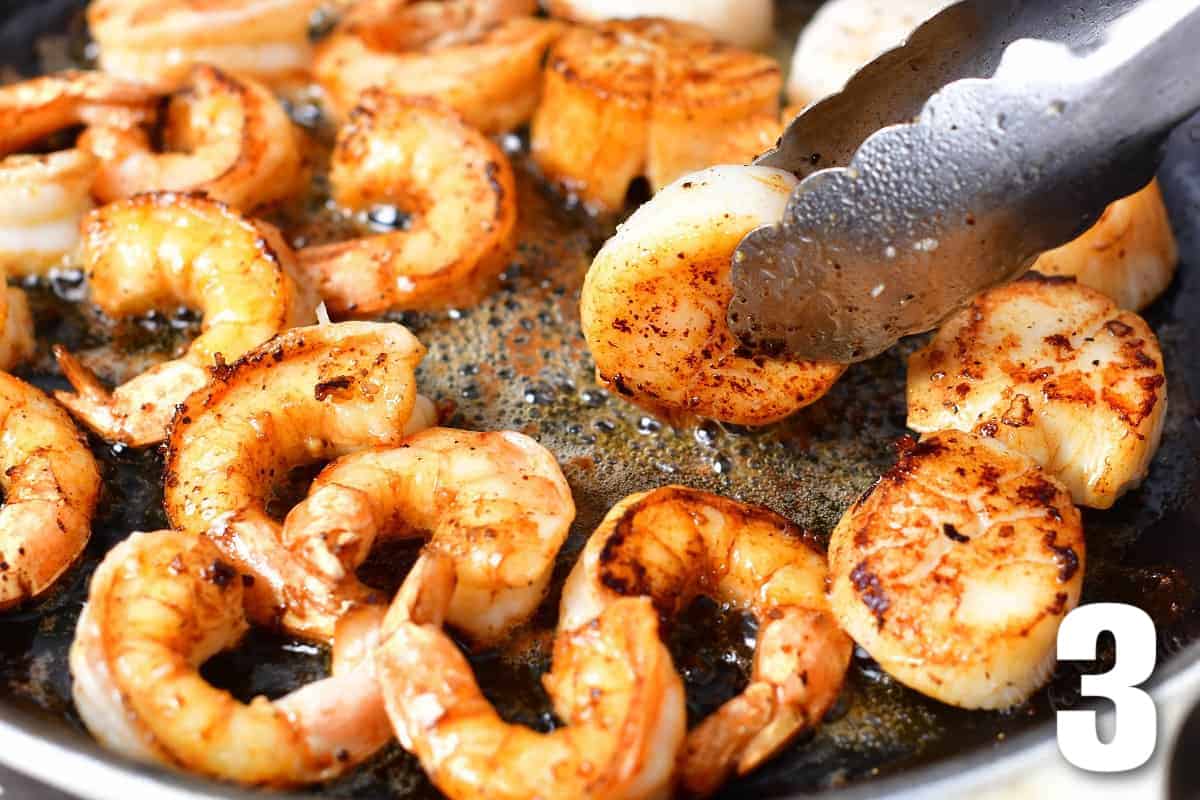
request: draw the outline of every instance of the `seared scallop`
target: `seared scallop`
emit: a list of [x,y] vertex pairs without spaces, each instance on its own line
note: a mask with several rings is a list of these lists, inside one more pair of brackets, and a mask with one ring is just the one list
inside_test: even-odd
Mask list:
[[595,23],[607,20],[654,16],[686,22],[700,26],[721,40],[743,47],[756,47],[770,42],[773,34],[774,0],[652,0],[545,0],[544,4],[551,15],[578,22]]
[[684,174],[722,162],[733,154],[740,163],[749,159],[733,143],[741,142],[748,117],[777,124],[782,73],[775,60],[718,42],[699,27],[666,20],[644,18],[576,28],[561,38],[551,51],[543,86],[543,99],[532,123],[532,152],[544,174],[597,213],[620,210],[631,182],[644,175],[655,192]]
[[841,626],[896,680],[939,701],[965,708],[1005,709],[1024,701],[1049,678],[1055,663],[1055,638],[1062,619],[1080,600],[1085,550],[1080,516],[1064,487],[1029,458],[993,440],[956,430],[930,435],[917,444],[907,440],[898,463],[847,511],[832,535],[829,551],[832,608]]
[[1151,182],[1145,189],[1111,204],[1093,227],[1072,242],[1042,254],[1032,269],[1047,275],[1073,276],[1080,283],[1100,291],[1114,300],[1122,308],[1138,311],[1147,306],[1164,292],[1174,278],[1178,257],[1178,250],[1158,182]]
[[1068,487],[1076,504],[1108,509],[1125,492],[1141,483],[1160,441],[1168,396],[1162,354],[1153,330],[1136,314],[1119,309],[1109,298],[1072,280],[1031,273],[1016,283],[990,290],[944,324],[929,345],[910,357],[908,375],[908,426],[921,433],[953,428],[994,438],[1030,456]]

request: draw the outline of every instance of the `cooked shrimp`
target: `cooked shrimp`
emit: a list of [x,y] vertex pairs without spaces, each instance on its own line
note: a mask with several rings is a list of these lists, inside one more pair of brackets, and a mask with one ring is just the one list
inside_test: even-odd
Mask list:
[[89,214],[85,222],[83,255],[94,300],[109,316],[122,317],[177,305],[198,308],[203,315],[203,332],[180,358],[159,365],[109,392],[87,368],[61,347],[55,349],[61,369],[78,394],[56,391],[56,398],[98,435],[135,447],[161,442],[176,406],[208,381],[210,367],[233,361],[281,331],[314,320],[315,299],[293,279],[294,260],[290,249],[274,227],[245,219],[221,203],[196,196],[157,192],[108,205]]
[[201,63],[218,64],[235,73],[270,82],[280,82],[304,76],[313,55],[308,37],[309,19],[319,0],[126,0],[92,0],[86,13],[90,31],[99,46],[99,62],[106,73],[150,82],[169,92],[185,82],[190,68]]
[[140,83],[121,79],[99,72],[66,71],[0,87],[0,156],[20,151],[56,132],[82,124],[129,125],[150,120],[154,115],[155,91]]
[[607,22],[595,28],[577,28],[564,35],[553,48],[545,73],[544,98],[532,122],[531,152],[545,175],[579,198],[591,211],[602,213],[620,211],[631,181],[645,174],[654,192],[686,173],[716,164],[728,145],[732,130],[750,116],[778,116],[781,73],[773,59],[716,42],[704,31],[691,25],[656,19]]
[[715,37],[742,47],[759,47],[771,42],[774,32],[774,0],[693,0],[683,4],[675,0],[546,0],[545,4],[550,14],[578,22],[597,23],[607,20],[655,17],[690,23],[705,29]]
[[511,432],[476,433],[437,428],[419,433],[392,449],[374,449],[348,455],[327,467],[313,483],[307,499],[290,511],[282,532],[283,543],[338,592],[341,586],[353,586],[350,596],[366,594],[354,574],[378,538],[429,535],[428,551],[443,553],[456,560],[458,584],[448,612],[449,622],[482,644],[493,643],[532,614],[544,596],[556,556],[575,514],[571,492],[552,454],[527,436]]
[[0,160],[0,264],[10,275],[21,276],[40,274],[61,262],[78,247],[80,221],[93,206],[90,192],[96,169],[96,160],[89,152],[72,149],[44,155],[13,155]]
[[4,267],[0,264],[0,370],[9,369],[29,359],[36,351],[36,342],[34,334],[34,322],[26,294],[20,289],[3,286],[6,276]]
[[983,293],[969,307],[946,322],[928,346],[910,357],[908,375],[908,426],[919,433],[954,428],[992,437],[1029,456],[1068,487],[1076,504],[1105,509],[1143,480],[1160,441],[1168,396],[1162,356],[1155,334],[1137,314],[1119,310],[1109,298],[1069,279],[1048,278],[1032,273],[1021,281]]
[[165,506],[173,527],[188,533],[209,535],[239,569],[256,577],[246,596],[248,612],[255,623],[278,625],[300,637],[331,641],[336,622],[356,604],[371,600],[357,583],[333,594],[327,580],[286,548],[281,539],[282,527],[265,509],[275,483],[295,467],[336,458],[367,447],[397,445],[407,435],[431,424],[430,403],[418,400],[414,371],[426,350],[401,324],[351,322],[294,329],[284,332],[230,366],[214,371],[212,380],[180,405],[170,430],[166,460]]
[[790,103],[807,105],[836,92],[862,67],[886,51],[902,44],[908,35],[925,20],[950,4],[954,0],[830,0],[819,9],[799,37],[794,53],[787,91]]
[[338,135],[329,176],[337,204],[355,211],[377,205],[396,205],[416,212],[414,221],[401,231],[300,250],[300,265],[334,313],[368,315],[395,308],[422,309],[469,305],[479,298],[507,264],[514,247],[517,207],[515,178],[507,157],[493,141],[469,126],[452,110],[426,98],[400,98],[370,89]]
[[796,180],[788,172],[760,167],[717,167],[690,175],[669,186],[635,212],[598,253],[586,277],[581,298],[582,328],[597,367],[598,379],[628,399],[673,418],[706,417],[743,425],[764,425],[781,419],[823,396],[845,369],[833,363],[788,361],[742,355],[725,317],[732,293],[729,275],[733,250],[744,235],[757,226],[779,221]]
[[78,559],[90,537],[90,527],[100,490],[100,475],[91,451],[67,414],[38,389],[6,373],[0,372],[0,437],[5,445],[0,450],[0,486],[5,500],[0,512],[0,610],[42,595]]
[[80,219],[92,206],[91,189],[97,169],[97,161],[88,151],[70,149],[43,155],[24,155],[17,152],[59,131],[87,122],[129,126],[152,118],[154,95],[148,88],[95,72],[62,72],[0,88],[0,156],[8,156],[0,160],[0,264],[13,276],[37,275],[60,263],[78,245]]
[[437,789],[453,799],[522,800],[533,797],[578,798],[653,798],[669,796],[676,754],[685,734],[686,717],[682,684],[659,637],[656,615],[650,602],[642,597],[619,600],[578,630],[560,630],[555,640],[552,669],[542,680],[565,726],[544,734],[502,720],[479,689],[467,660],[441,628],[455,593],[456,561],[442,553],[426,553],[417,562],[388,613],[375,661],[386,709],[403,747],[415,754]]
[[74,702],[86,726],[101,743],[127,757],[251,785],[286,787],[322,781],[341,775],[371,755],[392,738],[370,662],[347,671],[334,670],[333,676],[310,684],[274,701],[259,696],[246,705],[208,683],[198,671],[201,664],[216,653],[235,646],[248,628],[243,605],[245,580],[207,537],[168,531],[135,533],[110,551],[95,573],[70,652]]
[[1137,311],[1149,305],[1166,290],[1174,276],[1178,258],[1178,249],[1159,186],[1155,180],[1144,189],[1109,206],[1096,224],[1078,239],[1040,256],[1032,269],[1046,275],[1073,276],[1080,283],[1106,294],[1122,308]]
[[1085,552],[1080,516],[1064,487],[1027,457],[992,440],[956,431],[936,433],[905,449],[896,465],[847,511],[833,533],[829,550],[832,608],[842,626],[893,678],[937,700],[965,708],[1001,709],[1021,703],[1048,679],[1055,665],[1055,639],[1061,619],[1079,603]]
[[357,104],[361,93],[375,86],[394,94],[435,97],[461,113],[468,123],[490,134],[512,130],[529,120],[541,94],[541,65],[546,50],[561,31],[561,23],[526,16],[535,4],[530,0],[454,0],[444,3],[387,0],[362,4],[319,45],[312,69],[333,109],[344,115]]
[[759,626],[753,670],[747,688],[690,732],[680,762],[680,781],[689,795],[709,795],[732,773],[745,774],[779,751],[802,731],[816,727],[838,697],[851,656],[852,642],[835,624],[825,596],[827,571],[824,556],[788,521],[770,511],[690,489],[674,486],[628,496],[612,509],[589,540],[563,589],[559,627],[572,631],[595,619],[621,597],[647,595],[664,618],[679,614],[700,594],[755,615]]
[[304,173],[296,131],[282,106],[267,88],[249,79],[233,77],[211,66],[198,66],[191,72],[187,89],[172,95],[163,135],[166,151],[156,153],[144,128],[92,125],[80,136],[79,146],[96,154],[101,163],[92,192],[104,203],[144,192],[162,190],[201,193],[245,211],[280,200],[294,193],[300,187]]

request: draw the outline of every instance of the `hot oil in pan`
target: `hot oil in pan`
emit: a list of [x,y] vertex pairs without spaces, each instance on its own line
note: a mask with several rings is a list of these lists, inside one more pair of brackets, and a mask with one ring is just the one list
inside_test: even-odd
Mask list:
[[[476,429],[515,429],[530,434],[556,453],[571,483],[580,513],[556,571],[559,587],[580,547],[608,508],[627,493],[679,482],[771,507],[826,537],[845,507],[893,461],[892,443],[905,433],[904,360],[916,342],[851,369],[827,398],[782,424],[757,432],[710,424],[675,431],[597,386],[577,321],[578,290],[592,254],[608,230],[564,210],[540,190],[517,141],[512,140],[520,176],[521,244],[497,291],[477,307],[436,315],[399,315],[430,349],[419,375],[423,391],[438,399],[450,425]],[[1160,626],[1163,658],[1200,634],[1192,587],[1200,577],[1200,553],[1181,557],[1177,542],[1194,535],[1200,436],[1193,391],[1200,390],[1200,326],[1191,320],[1200,306],[1200,277],[1185,266],[1173,292],[1147,315],[1163,342],[1171,389],[1166,435],[1149,482],[1110,512],[1085,514],[1089,545],[1085,599],[1133,602],[1149,610]],[[888,679],[864,653],[857,654],[843,698],[824,728],[727,792],[770,794],[834,786],[985,746],[1047,719],[1054,708],[1074,703],[1075,667],[1063,667],[1050,686],[1017,710],[1001,713],[959,711],[925,699]],[[123,450],[92,440],[105,469],[106,493],[85,559],[45,603],[0,618],[0,682],[6,695],[76,725],[65,658],[88,577],[106,550],[132,530],[161,528],[161,459],[156,453]],[[93,353],[108,376],[120,381],[166,356],[196,325],[188,315],[166,315],[113,326],[83,305],[81,279],[70,275],[31,287],[41,340]],[[701,601],[670,628],[670,645],[686,681],[693,720],[741,688],[752,651],[753,627],[740,616]],[[547,668],[558,599],[556,589],[530,625],[502,650],[471,654],[484,690],[506,718],[546,730],[557,724],[538,679]],[[325,672],[326,656],[320,649],[256,630],[239,649],[211,660],[204,674],[244,699],[262,692],[274,697]],[[324,791],[340,797],[393,794],[422,799],[436,794],[412,758],[395,747]],[[340,221],[327,207],[319,184],[313,196],[277,217],[291,236],[316,241],[399,220]],[[415,556],[415,547],[400,545],[375,554],[362,571],[364,579],[382,589],[394,589]],[[44,343],[38,359],[20,374],[45,388],[63,387]],[[312,473],[300,472],[278,493],[280,514],[301,494]],[[320,128],[320,121],[301,105],[296,114]],[[1183,250],[1194,258],[1197,248],[1185,238]]]

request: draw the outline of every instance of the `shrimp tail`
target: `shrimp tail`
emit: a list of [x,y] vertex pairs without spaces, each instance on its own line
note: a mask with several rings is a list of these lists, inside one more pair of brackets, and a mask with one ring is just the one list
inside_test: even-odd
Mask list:
[[53,352],[62,373],[75,391],[74,393],[60,390],[54,392],[55,399],[92,430],[103,430],[120,428],[121,422],[112,411],[113,398],[111,393],[101,382],[94,372],[86,366],[61,345],[54,345]]

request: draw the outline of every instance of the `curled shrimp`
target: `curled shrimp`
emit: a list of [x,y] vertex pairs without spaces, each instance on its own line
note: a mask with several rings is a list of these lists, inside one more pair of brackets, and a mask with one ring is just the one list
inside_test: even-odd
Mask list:
[[90,537],[90,527],[100,490],[100,475],[91,451],[67,414],[38,389],[6,373],[0,372],[0,436],[5,444],[0,450],[0,484],[5,500],[0,512],[0,610],[42,595],[78,559]]
[[973,431],[1025,453],[1068,487],[1076,504],[1107,509],[1144,479],[1161,440],[1167,405],[1167,388],[1162,353],[1156,336],[1144,320],[1132,312],[1120,310],[1111,299],[1068,278],[1053,278],[1031,273],[1018,281],[979,294],[967,308],[947,320],[927,346],[909,357],[907,391],[909,428],[925,433],[949,429]]
[[684,4],[676,0],[548,0],[545,4],[550,14],[583,23],[598,23],[606,20],[651,17],[670,19],[699,26],[720,39],[742,47],[755,47],[770,43],[774,33],[774,0],[692,0]]
[[275,625],[303,638],[332,641],[337,621],[357,604],[370,604],[369,592],[356,584],[331,593],[328,580],[282,544],[282,526],[267,513],[273,486],[294,467],[330,460],[360,449],[399,444],[404,437],[433,423],[432,404],[417,395],[414,372],[426,349],[401,324],[350,322],[293,329],[282,333],[229,366],[215,370],[211,382],[187,398],[177,411],[167,439],[165,506],[173,527],[186,533],[211,536],[229,560],[255,579],[247,592],[248,614],[258,624]]
[[655,798],[669,795],[676,754],[684,737],[686,721],[682,684],[659,637],[657,619],[651,603],[642,597],[619,600],[580,628],[557,632],[551,670],[542,680],[565,726],[544,734],[502,720],[481,692],[467,660],[441,628],[455,593],[456,560],[439,553],[426,553],[410,573],[386,616],[375,663],[388,715],[404,748],[415,754],[436,787],[453,800],[484,797],[499,800],[538,797],[587,798]]
[[[335,653],[333,675],[273,701],[260,696],[245,704],[209,684],[200,673],[199,666],[216,653],[235,646],[249,628],[243,607],[244,579],[206,537],[167,531],[132,534],[108,553],[91,580],[88,600],[78,622],[70,654],[74,702],[87,728],[101,743],[127,757],[251,785],[285,787],[327,780],[344,773],[387,743],[391,736],[369,660],[343,670]],[[351,649],[360,643],[338,642]]]
[[953,0],[831,0],[818,10],[797,41],[787,88],[790,103],[807,105],[836,92],[863,66],[884,52],[897,46],[923,21],[950,4]]
[[1081,284],[1097,290],[1112,298],[1120,308],[1138,311],[1149,305],[1165,291],[1174,277],[1178,260],[1178,248],[1158,183],[1153,181],[1143,189],[1110,205],[1093,227],[1072,242],[1042,254],[1031,269],[1045,275],[1073,277]]
[[582,329],[597,367],[598,380],[628,399],[677,420],[697,416],[745,425],[763,425],[782,419],[823,396],[845,370],[842,364],[790,361],[743,355],[725,319],[734,288],[729,278],[732,252],[743,236],[754,228],[780,220],[795,180],[789,173],[764,167],[717,167],[685,177],[663,190],[635,212],[597,254],[587,274],[581,296]]
[[121,79],[104,73],[81,71],[65,71],[0,87],[0,156],[20,151],[56,132],[79,125],[100,124],[118,126],[135,124],[153,119],[157,94],[149,87],[139,82]]
[[788,521],[770,511],[690,489],[674,486],[629,496],[612,508],[590,539],[563,588],[559,629],[573,630],[596,618],[622,597],[648,596],[663,617],[678,615],[701,593],[755,615],[759,626],[753,668],[747,688],[690,731],[680,761],[680,782],[689,795],[709,795],[732,773],[747,774],[803,732],[817,726],[838,697],[850,660],[852,643],[835,622],[825,596],[827,571],[824,556]]
[[992,440],[956,431],[943,431],[908,445],[897,463],[845,513],[831,537],[829,556],[832,580],[830,603],[841,625],[893,678],[937,700],[965,708],[1002,709],[1021,703],[1048,679],[1055,665],[1055,639],[1062,617],[1078,604],[1083,578],[1084,541],[1080,515],[1065,489],[1027,457]]
[[553,455],[527,436],[511,432],[476,433],[436,428],[418,433],[395,448],[373,449],[348,455],[328,466],[312,484],[307,499],[292,509],[284,523],[281,541],[317,574],[325,576],[333,591],[359,597],[368,593],[353,574],[378,538],[429,535],[428,552],[444,553],[457,563],[457,586],[447,612],[449,622],[480,644],[492,644],[535,611],[546,591],[556,557],[575,515],[571,491]]
[[533,0],[452,0],[448,2],[408,2],[401,0],[362,3],[318,46],[313,72],[334,109],[343,115],[356,105],[362,92],[377,86],[393,94],[434,97],[458,111],[468,123],[489,134],[513,130],[530,119],[541,95],[541,66],[546,50],[561,31],[561,23],[527,16],[537,6]]
[[156,192],[99,208],[85,219],[83,253],[94,300],[109,316],[121,317],[180,304],[200,309],[203,315],[203,331],[183,356],[155,367],[109,392],[87,368],[60,346],[55,350],[60,366],[77,393],[57,392],[55,397],[101,437],[138,447],[160,442],[177,404],[206,383],[210,367],[236,359],[281,331],[313,320],[315,301],[293,278],[293,253],[273,226],[245,219],[221,203],[195,196]]
[[639,19],[608,22],[594,28],[578,27],[565,34],[552,48],[545,72],[544,96],[531,125],[531,151],[541,171],[565,191],[577,196],[590,211],[609,214],[623,208],[628,188],[635,179],[644,174],[655,192],[687,173],[717,164],[748,117],[778,117],[781,71],[773,59],[717,42],[701,28],[667,20]]
[[64,72],[0,87],[0,156],[5,156],[0,162],[0,264],[11,276],[37,275],[62,262],[78,245],[80,220],[93,206],[91,191],[98,165],[92,153],[76,148],[46,154],[30,155],[17,152],[57,132],[83,123],[100,123],[117,126],[130,125],[152,118],[154,94],[145,87],[93,72]]
[[373,89],[367,92],[338,135],[329,175],[335,200],[347,209],[364,209],[381,203],[413,210],[417,216],[405,230],[300,250],[300,265],[335,314],[369,315],[394,308],[421,309],[468,305],[479,297],[505,267],[514,247],[517,207],[515,177],[507,157],[493,141],[465,123],[455,112],[429,99],[398,98]]
[[297,135],[284,108],[266,87],[248,78],[236,78],[212,66],[202,65],[191,70],[186,88],[172,95],[163,132],[164,152],[155,152],[147,130],[136,126],[90,125],[80,137],[79,146],[93,152],[101,162],[92,192],[105,203],[145,192],[161,190],[200,193],[245,211],[283,199],[298,190],[304,173]]
[[319,0],[135,0],[92,0],[86,15],[91,34],[99,46],[99,63],[106,73],[146,81],[169,92],[185,81],[190,67],[202,63],[219,64],[233,72],[269,82],[283,82],[306,74],[312,55],[308,34],[310,17]]

